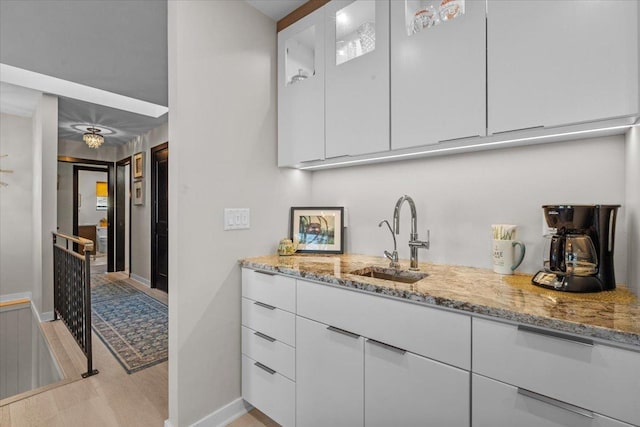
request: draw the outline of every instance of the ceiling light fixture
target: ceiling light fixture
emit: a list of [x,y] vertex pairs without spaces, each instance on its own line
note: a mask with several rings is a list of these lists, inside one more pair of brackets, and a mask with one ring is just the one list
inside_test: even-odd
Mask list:
[[102,132],[100,129],[93,127],[88,127],[87,132],[83,134],[83,141],[91,148],[96,149],[102,145],[104,141],[104,137],[98,133]]

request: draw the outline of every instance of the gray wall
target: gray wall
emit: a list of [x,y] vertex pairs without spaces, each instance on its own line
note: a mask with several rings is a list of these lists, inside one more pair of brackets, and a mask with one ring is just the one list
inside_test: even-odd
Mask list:
[[[309,174],[295,170],[281,170],[276,167],[276,29],[273,21],[242,1],[169,1],[169,106],[171,113],[169,132],[170,149],[169,218],[169,420],[172,426],[187,426],[240,397],[240,300],[241,286],[238,258],[275,252],[278,240],[287,235],[289,207],[309,203]],[[251,230],[223,231],[223,210],[226,206],[251,208]]]
[[32,137],[32,119],[28,117],[21,117],[5,114],[0,114],[0,154],[9,156],[0,159],[0,168],[14,170],[12,174],[0,173],[0,180],[7,183],[8,187],[0,187],[0,296],[21,293],[31,292],[33,284],[32,233],[32,212],[33,202],[32,198],[33,182]]
[[[624,135],[615,136],[463,154],[391,163],[314,172],[312,180],[313,205],[326,206],[338,205],[349,207],[348,252],[382,256],[383,251],[393,247],[388,231],[377,226],[381,219],[392,219],[395,201],[404,194],[412,196],[416,202],[418,215],[418,234],[423,239],[428,229],[432,233],[430,250],[419,250],[420,260],[440,263],[491,268],[491,223],[519,224],[518,237],[527,246],[527,254],[519,271],[533,273],[541,267],[543,246],[541,205],[565,203],[582,204],[621,204],[616,235],[616,280],[626,283],[627,239],[625,220],[625,150]],[[409,259],[409,212],[406,206],[402,209],[401,233],[398,237],[399,256]]]

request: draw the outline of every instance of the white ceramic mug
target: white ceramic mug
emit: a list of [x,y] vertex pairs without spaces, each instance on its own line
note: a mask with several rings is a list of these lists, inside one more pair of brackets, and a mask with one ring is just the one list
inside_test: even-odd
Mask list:
[[[513,274],[513,272],[523,261],[525,254],[525,246],[521,241],[513,240],[498,240],[494,239],[492,248],[493,268],[494,272],[501,274]],[[516,259],[515,254],[515,246],[519,246],[521,250],[520,256]]]

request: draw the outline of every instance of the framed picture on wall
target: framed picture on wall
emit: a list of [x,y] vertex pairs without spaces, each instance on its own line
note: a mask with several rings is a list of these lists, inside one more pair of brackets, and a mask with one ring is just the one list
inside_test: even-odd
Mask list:
[[139,152],[134,155],[133,162],[133,175],[134,179],[142,178],[143,177],[144,165],[144,154],[143,152]]
[[342,254],[344,250],[343,230],[344,224],[344,207],[292,207],[290,214],[290,234],[292,240],[297,247],[297,252],[302,253]]
[[134,182],[133,187],[133,201],[134,205],[144,205],[144,187],[142,179]]

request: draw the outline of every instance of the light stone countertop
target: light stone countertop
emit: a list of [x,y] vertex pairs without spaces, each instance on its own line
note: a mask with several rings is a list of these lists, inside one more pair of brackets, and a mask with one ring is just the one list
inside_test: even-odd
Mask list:
[[[640,346],[640,300],[622,284],[614,290],[598,293],[582,294],[561,292],[537,287],[530,283],[531,275],[502,276],[486,269],[439,264],[420,263],[420,272],[427,273],[427,277],[411,284],[360,276],[349,273],[370,266],[388,268],[388,262],[385,258],[360,255],[320,255],[306,254],[290,256],[270,255],[240,260],[241,267],[275,272],[300,278],[427,304],[450,308],[530,325],[538,326],[626,345]],[[408,269],[408,261],[401,259],[402,269]]]

